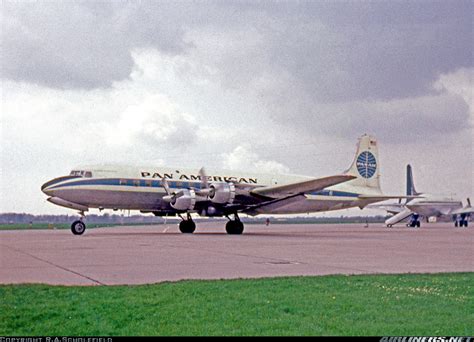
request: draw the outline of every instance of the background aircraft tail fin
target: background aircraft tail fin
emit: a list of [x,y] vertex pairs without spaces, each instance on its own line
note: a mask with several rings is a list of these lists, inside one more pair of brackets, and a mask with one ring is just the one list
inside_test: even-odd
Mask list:
[[357,177],[357,178],[346,183],[355,186],[369,189],[373,192],[381,193],[380,183],[379,162],[378,148],[376,138],[369,135],[365,134],[360,137],[357,145],[357,149],[354,160],[348,170],[344,173],[350,175]]
[[409,196],[415,196],[420,195],[420,193],[416,191],[413,178],[412,168],[410,164],[407,165],[406,182],[406,195]]

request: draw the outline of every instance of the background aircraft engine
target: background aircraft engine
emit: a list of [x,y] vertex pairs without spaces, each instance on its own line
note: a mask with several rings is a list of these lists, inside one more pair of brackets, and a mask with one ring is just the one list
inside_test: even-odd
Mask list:
[[171,200],[170,203],[171,207],[177,210],[181,210],[184,211],[189,210],[193,210],[196,202],[196,196],[194,191],[192,190],[187,189],[182,189],[173,195]]
[[235,196],[235,185],[232,183],[215,183],[210,185],[210,189],[209,198],[212,202],[221,204],[226,203],[233,203]]

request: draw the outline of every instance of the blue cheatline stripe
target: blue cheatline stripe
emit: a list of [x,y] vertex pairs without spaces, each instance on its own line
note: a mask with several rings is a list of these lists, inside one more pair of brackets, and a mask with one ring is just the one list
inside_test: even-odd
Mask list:
[[[98,185],[107,186],[122,186],[137,187],[154,188],[163,187],[162,182],[158,180],[130,179],[124,179],[115,178],[111,179],[85,179],[57,185],[50,189],[57,189],[72,186]],[[326,196],[343,197],[358,197],[359,194],[350,192],[327,190],[323,190],[319,191],[304,193],[308,195]],[[201,189],[201,182],[173,181],[168,181],[169,188],[190,188]],[[147,181],[151,182],[151,186],[146,184]]]
[[72,179],[76,178],[80,178],[80,176],[62,176],[49,181],[43,184],[41,188],[42,190],[55,184],[63,182],[63,181]]
[[[143,187],[156,187],[163,187],[162,182],[163,181],[157,180],[131,179],[114,178],[112,179],[84,179],[72,182],[65,183],[56,185],[50,189],[55,189],[63,187],[75,186],[96,185],[120,186]],[[198,189],[202,188],[200,182],[174,181],[167,181],[170,188],[192,187]],[[146,185],[148,181],[150,185]]]

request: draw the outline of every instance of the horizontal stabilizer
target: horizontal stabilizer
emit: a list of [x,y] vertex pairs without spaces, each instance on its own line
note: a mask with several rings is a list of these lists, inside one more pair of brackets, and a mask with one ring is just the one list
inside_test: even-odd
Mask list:
[[452,211],[450,214],[455,215],[469,215],[474,213],[474,207],[471,206],[471,203],[470,198],[467,198],[467,205],[464,207],[463,208]]
[[255,189],[250,192],[253,195],[268,197],[273,198],[279,198],[286,197],[303,193],[308,192],[318,191],[330,186],[346,182],[356,178],[355,176],[349,175],[339,175],[335,176],[331,176],[322,178],[314,179],[293,183],[281,185],[277,185],[268,187],[264,187]]

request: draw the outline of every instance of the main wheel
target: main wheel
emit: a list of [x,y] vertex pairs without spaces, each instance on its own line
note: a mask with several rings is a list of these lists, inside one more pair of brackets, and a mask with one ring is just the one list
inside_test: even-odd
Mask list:
[[416,227],[419,228],[420,228],[421,224],[420,221],[417,221],[416,223]]
[[180,231],[183,233],[188,233],[190,234],[194,232],[195,231],[196,225],[193,220],[184,220],[180,222],[179,227]]
[[74,235],[81,235],[85,232],[86,228],[86,226],[82,221],[78,220],[76,221],[74,221],[71,226],[71,230]]
[[227,222],[226,226],[226,230],[228,234],[239,235],[243,233],[244,227],[243,223],[241,221],[237,220],[235,220]]

